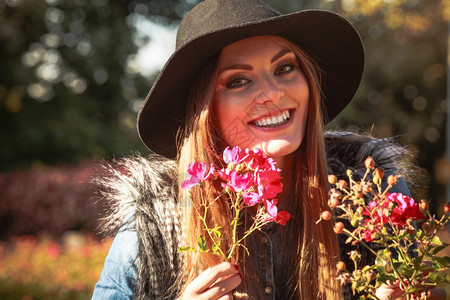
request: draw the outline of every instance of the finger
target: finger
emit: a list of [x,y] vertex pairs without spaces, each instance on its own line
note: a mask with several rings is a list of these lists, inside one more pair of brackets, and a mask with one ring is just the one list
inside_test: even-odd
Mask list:
[[227,293],[229,294],[224,295],[217,299],[218,300],[233,300],[233,296],[232,293]]
[[400,297],[404,294],[403,292],[398,285],[390,285],[382,284],[376,291],[376,296],[380,299],[395,299]]
[[191,285],[196,287],[197,291],[201,292],[202,291],[207,289],[217,281],[221,278],[230,275],[236,274],[239,272],[237,266],[227,262],[225,262],[209,268],[203,272],[196,278],[192,281]]
[[225,295],[229,293],[234,289],[239,286],[242,280],[241,274],[238,273],[230,276],[218,282],[213,285],[208,289],[202,293],[202,297],[206,297],[208,299],[216,299]]

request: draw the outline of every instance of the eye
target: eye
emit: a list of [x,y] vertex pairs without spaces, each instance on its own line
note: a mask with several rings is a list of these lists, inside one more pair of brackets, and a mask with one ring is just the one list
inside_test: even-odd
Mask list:
[[236,88],[245,85],[251,81],[247,79],[242,77],[236,77],[238,78],[234,78],[228,82],[227,82],[226,86],[229,88]]
[[284,73],[288,73],[293,70],[295,66],[292,64],[282,64],[284,65],[280,65],[275,71],[275,75],[279,75]]

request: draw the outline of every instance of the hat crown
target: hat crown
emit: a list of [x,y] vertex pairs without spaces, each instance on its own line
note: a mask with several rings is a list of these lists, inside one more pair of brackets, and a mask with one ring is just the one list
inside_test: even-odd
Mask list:
[[181,22],[177,33],[176,46],[177,49],[196,39],[209,33],[217,32],[232,27],[238,27],[243,24],[248,23],[257,22],[281,15],[264,3],[257,0],[206,0],[196,6],[185,16]]

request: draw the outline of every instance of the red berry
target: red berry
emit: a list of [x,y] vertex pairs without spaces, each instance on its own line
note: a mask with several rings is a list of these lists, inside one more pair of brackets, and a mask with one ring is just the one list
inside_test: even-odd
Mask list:
[[362,206],[358,206],[358,209],[357,207],[356,211],[359,215],[363,215],[364,211],[364,207]]
[[344,228],[344,224],[342,222],[338,222],[334,225],[334,229],[333,229],[336,234],[340,234],[342,233]]
[[337,184],[337,188],[341,190],[343,190],[347,188],[347,183],[346,181],[341,179]]
[[379,168],[375,169],[374,173],[374,177],[376,177],[383,178],[384,174],[384,171],[381,169],[377,169]]
[[334,175],[328,175],[328,182],[331,184],[336,184],[337,180],[337,177]]
[[429,206],[428,202],[426,200],[422,199],[420,202],[420,209],[425,211],[428,210]]
[[375,163],[375,162],[372,157],[370,157],[370,156],[366,158],[365,163],[365,167],[368,169],[372,169],[374,167]]
[[339,204],[339,199],[336,199],[338,198],[332,196],[330,200],[329,201],[329,205],[332,209],[333,208],[337,207],[340,203]]
[[339,270],[343,271],[346,270],[346,265],[343,261],[339,261],[336,266],[338,270]]
[[328,211],[323,211],[321,214],[321,218],[324,220],[330,220],[332,216],[332,214]]
[[397,177],[393,175],[389,175],[387,181],[389,185],[393,186],[397,184]]
[[450,203],[446,203],[444,206],[444,211],[445,213],[449,213],[450,211]]

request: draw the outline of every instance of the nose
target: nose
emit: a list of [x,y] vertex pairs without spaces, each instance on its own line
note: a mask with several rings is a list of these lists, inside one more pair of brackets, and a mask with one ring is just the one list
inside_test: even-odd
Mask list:
[[259,92],[256,96],[256,102],[260,104],[262,104],[268,102],[277,102],[284,96],[284,92],[282,88],[271,78],[265,78],[260,81]]

